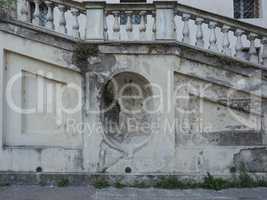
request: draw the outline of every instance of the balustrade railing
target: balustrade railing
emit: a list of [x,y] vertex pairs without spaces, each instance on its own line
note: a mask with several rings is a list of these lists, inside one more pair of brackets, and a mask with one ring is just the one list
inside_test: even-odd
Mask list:
[[135,4],[130,6],[129,4],[107,4],[105,8],[104,26],[105,36],[105,40],[155,40],[156,26],[155,13],[156,15],[154,4]]
[[[184,24],[183,33],[183,42],[190,44],[190,36],[193,37],[195,36],[190,35],[190,29],[195,28],[188,25],[189,20],[195,21],[196,27],[196,32],[195,39],[196,41],[195,46],[202,48],[205,48],[205,42],[209,42],[208,43],[208,49],[213,50],[211,51],[219,52],[225,55],[235,57],[239,59],[245,59],[249,61],[257,64],[261,64],[266,63],[266,43],[267,29],[266,29],[239,21],[231,18],[226,17],[200,10],[184,5],[178,4],[176,7],[176,15],[181,16]],[[207,24],[209,30],[205,33],[203,32],[203,28],[204,24]],[[206,41],[204,39],[205,34],[208,35],[209,39],[210,40]],[[244,56],[246,49],[247,51],[247,56]]]
[[152,4],[107,4],[104,2],[86,2],[82,3],[69,0],[21,0],[18,15],[20,20],[41,27],[67,35],[71,36],[77,39],[100,41],[152,41],[156,40],[161,41],[178,41],[202,49],[202,48],[239,59],[243,59],[256,64],[264,64],[267,68],[267,30],[257,26],[219,15],[176,3],[176,1],[156,1]]
[[[36,26],[43,27],[48,29],[54,31],[67,35],[70,35],[76,38],[80,38],[80,23],[79,19],[78,19],[80,15],[84,15],[86,18],[86,11],[85,7],[81,4],[77,2],[72,1],[54,0],[20,0],[19,8],[18,13],[19,19],[25,22],[30,23]],[[68,13],[68,19],[65,18]]]

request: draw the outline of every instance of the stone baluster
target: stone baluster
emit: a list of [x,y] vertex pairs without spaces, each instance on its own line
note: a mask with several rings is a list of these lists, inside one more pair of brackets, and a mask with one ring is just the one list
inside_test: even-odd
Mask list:
[[209,24],[210,33],[209,44],[210,42],[209,48],[210,50],[217,51],[218,53],[219,49],[218,51],[217,39],[216,32],[217,23],[212,21]]
[[120,11],[114,11],[113,14],[114,18],[113,31],[114,32],[120,32],[120,20],[119,22]]
[[33,1],[35,6],[35,7],[33,15],[33,19],[32,21],[33,25],[40,26],[40,0],[35,0]]
[[204,21],[204,19],[202,18],[196,18],[195,23],[197,26],[196,39],[196,43],[195,45],[200,48],[204,48],[204,37],[202,25]]
[[177,27],[178,29],[176,22],[176,15],[175,13],[173,20],[174,27],[174,31],[177,37]]
[[20,20],[25,22],[29,22],[29,5],[27,0],[23,0],[22,3],[20,12],[21,16],[20,15]]
[[259,64],[263,65],[264,64],[263,59],[263,46],[262,44],[259,50]]
[[263,64],[267,69],[267,37],[265,37],[261,40],[262,46],[263,44],[262,49],[263,47],[262,52],[262,56]]
[[140,13],[141,19],[139,27],[139,31],[142,32],[146,32],[146,24],[145,19],[146,15],[146,11],[141,11]]
[[157,33],[156,26],[156,13],[154,12],[152,12],[153,24],[152,26],[153,38],[156,39],[156,31]]
[[250,33],[248,36],[248,40],[250,41],[249,56],[249,61],[254,63],[258,63],[259,62],[259,58],[257,54],[257,50],[256,47],[255,42],[257,35],[253,33]]
[[120,22],[120,11],[114,11],[112,12],[114,17],[113,30],[113,39],[118,40],[120,40],[120,29],[121,31]]
[[58,8],[60,12],[59,25],[59,32],[63,34],[67,34],[66,21],[65,15],[66,9],[67,8],[63,5],[59,5]]
[[126,31],[128,32],[132,32],[133,31],[132,16],[133,12],[131,11],[126,11],[127,20],[126,27]]
[[87,15],[85,33],[85,39],[88,40],[105,40],[104,26],[105,18],[104,13],[105,15],[104,9],[105,5],[105,1],[96,1],[98,2],[86,1],[88,2],[84,2],[86,10]]
[[223,41],[222,48],[223,46],[222,52],[224,55],[231,56],[231,50],[230,46],[229,33],[230,27],[225,25],[222,28],[223,37]]
[[55,29],[54,20],[54,6],[52,2],[50,1],[45,1],[45,3],[48,9],[47,16],[47,23],[45,24],[46,28],[51,29],[49,30],[53,30]]
[[106,11],[104,14],[104,40],[108,40],[108,23],[107,22],[108,14]]
[[236,55],[235,55],[236,57],[242,59],[243,57],[243,53],[242,51],[243,49],[242,36],[244,33],[245,32],[239,29],[238,28],[235,32],[236,40],[235,51],[236,49]]
[[72,7],[71,12],[74,18],[74,23],[72,28],[73,30],[73,37],[78,38],[80,38],[80,31],[79,29],[80,27],[78,18],[80,14],[79,10],[75,8],[73,8]]
[[188,14],[182,14],[182,21],[184,22],[182,34],[183,34],[182,42],[189,44],[190,44],[190,31],[189,24],[189,20],[191,16]]

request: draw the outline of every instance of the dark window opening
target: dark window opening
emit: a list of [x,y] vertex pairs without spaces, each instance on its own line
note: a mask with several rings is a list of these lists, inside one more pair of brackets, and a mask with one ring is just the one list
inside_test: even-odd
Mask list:
[[260,0],[234,0],[234,18],[240,19],[249,18],[259,18],[260,16]]

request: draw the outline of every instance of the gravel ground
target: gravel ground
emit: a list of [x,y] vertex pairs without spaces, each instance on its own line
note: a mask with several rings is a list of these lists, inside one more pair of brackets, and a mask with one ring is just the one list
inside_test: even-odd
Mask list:
[[121,189],[109,188],[101,190],[96,190],[92,187],[72,187],[58,188],[34,186],[13,186],[9,187],[0,187],[0,200],[175,200],[242,200],[267,200],[267,188],[243,189],[231,189],[219,191],[205,190],[200,189],[194,190],[171,190],[149,189],[139,189],[127,188]]

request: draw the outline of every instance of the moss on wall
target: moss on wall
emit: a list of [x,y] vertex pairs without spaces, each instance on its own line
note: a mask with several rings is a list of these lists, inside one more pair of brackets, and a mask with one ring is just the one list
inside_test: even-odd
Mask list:
[[0,0],[0,14],[1,18],[7,17],[8,16],[12,16],[13,14],[16,10],[16,0]]
[[86,67],[88,63],[88,58],[90,57],[94,57],[98,56],[99,52],[98,45],[94,44],[85,44],[81,42],[78,42],[74,48],[73,61],[78,67],[82,69],[86,68]]

